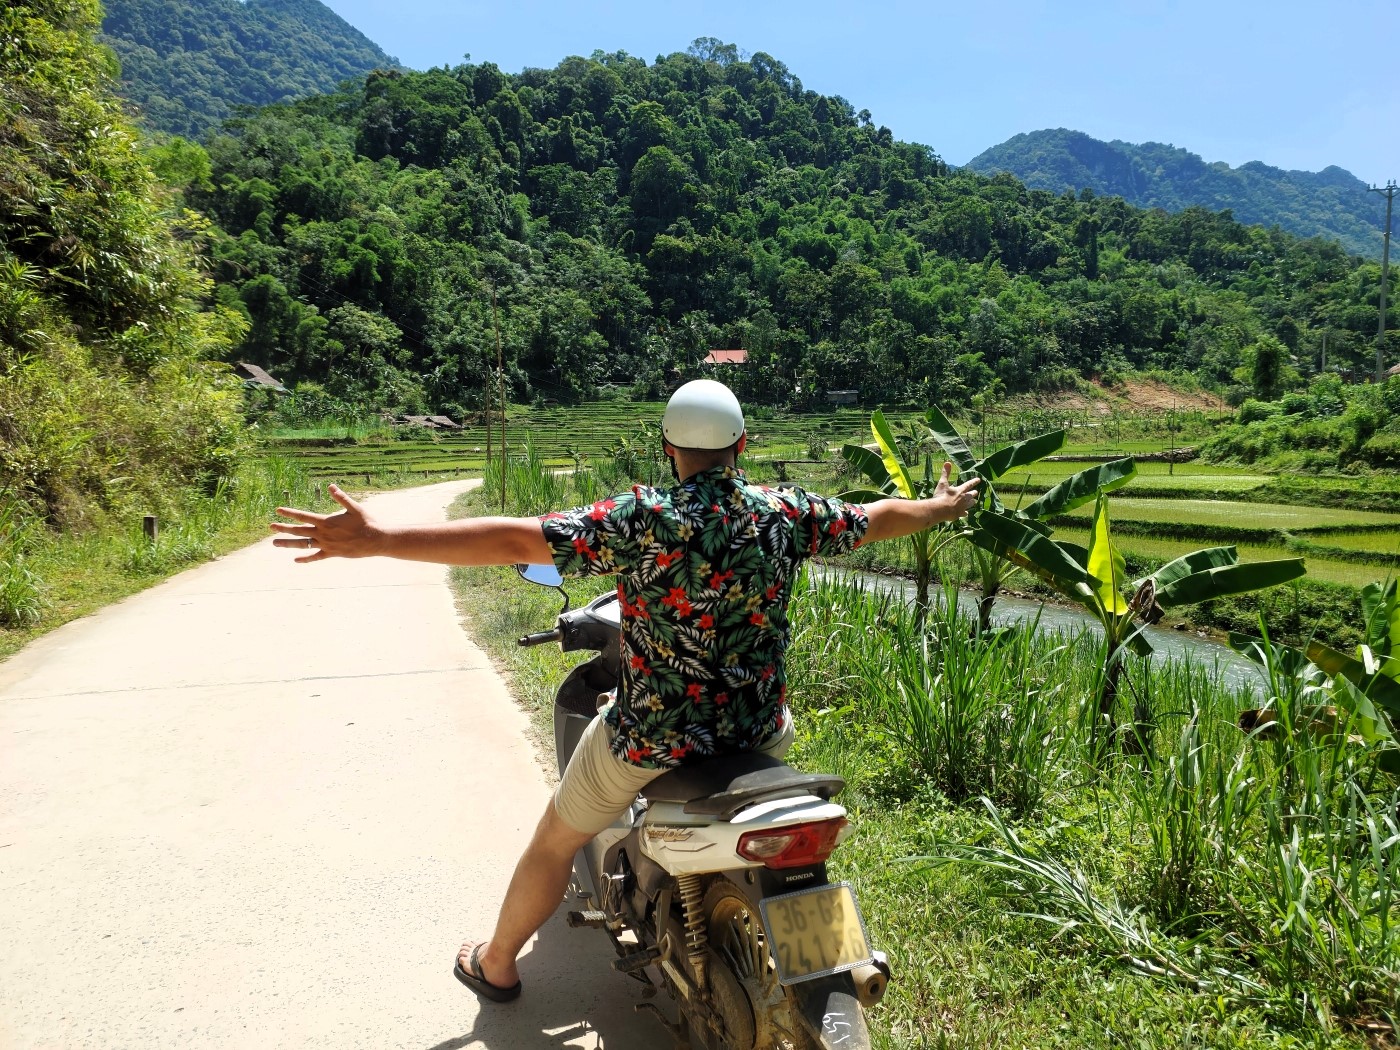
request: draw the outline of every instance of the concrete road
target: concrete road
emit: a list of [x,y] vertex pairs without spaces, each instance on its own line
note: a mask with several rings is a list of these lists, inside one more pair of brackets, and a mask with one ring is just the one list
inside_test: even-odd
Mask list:
[[[0,665],[0,1046],[7,1050],[95,1048],[458,1048],[666,1047],[670,1039],[656,1021],[632,1011],[637,984],[611,970],[612,949],[599,931],[566,929],[561,910],[521,957],[524,996],[511,1005],[482,1004],[450,975],[460,941],[488,934],[511,870],[550,793],[523,716],[459,623],[442,568],[377,560],[293,566],[291,553],[262,542],[51,633]],[[460,481],[374,497],[372,507],[386,519],[431,520],[466,486]]]

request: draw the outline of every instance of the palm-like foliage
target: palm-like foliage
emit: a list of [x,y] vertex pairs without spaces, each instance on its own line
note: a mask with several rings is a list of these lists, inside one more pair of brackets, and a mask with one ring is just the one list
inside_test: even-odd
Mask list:
[[[877,410],[872,414],[871,429],[878,454],[863,446],[846,444],[842,450],[842,455],[876,487],[848,491],[842,495],[851,500],[868,501],[889,498],[919,499],[931,496],[936,486],[932,454],[921,450],[922,442],[907,443],[901,447],[882,412]],[[916,607],[921,623],[926,615],[929,602],[929,589],[934,559],[944,546],[965,534],[965,530],[955,524],[946,524],[921,530],[909,537],[916,573]]]
[[[1149,656],[1153,649],[1143,634],[1143,627],[1158,621],[1166,609],[1199,603],[1210,599],[1267,588],[1302,576],[1305,571],[1301,558],[1239,564],[1235,546],[1205,548],[1186,554],[1128,585],[1123,558],[1112,541],[1106,494],[1098,492],[1088,549],[1052,540],[1040,522],[1022,519],[1003,510],[983,510],[973,516],[971,541],[984,549],[996,550],[1090,612],[1104,628],[1104,647],[1094,711],[1096,729],[1114,730],[1117,695],[1125,651]],[[1151,712],[1139,711],[1136,721],[1140,733],[1147,731]]]

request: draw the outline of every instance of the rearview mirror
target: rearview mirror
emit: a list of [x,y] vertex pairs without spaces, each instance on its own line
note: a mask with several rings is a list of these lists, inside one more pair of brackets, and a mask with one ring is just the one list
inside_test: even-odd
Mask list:
[[520,576],[528,582],[547,587],[558,588],[563,584],[563,578],[553,563],[548,564],[516,564],[516,569]]

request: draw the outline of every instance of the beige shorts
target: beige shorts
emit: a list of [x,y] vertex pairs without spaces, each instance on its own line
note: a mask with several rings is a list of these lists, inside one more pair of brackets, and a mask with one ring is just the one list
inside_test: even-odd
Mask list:
[[[613,823],[630,805],[644,785],[669,770],[640,768],[615,757],[610,750],[612,731],[598,715],[585,730],[554,794],[553,803],[557,813],[566,824],[583,834],[595,835]],[[790,713],[784,720],[784,728],[757,750],[780,758],[792,744],[794,732]]]

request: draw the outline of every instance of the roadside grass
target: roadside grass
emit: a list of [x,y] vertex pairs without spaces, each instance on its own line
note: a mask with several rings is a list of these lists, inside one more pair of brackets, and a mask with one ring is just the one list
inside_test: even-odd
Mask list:
[[[864,756],[843,800],[855,812],[858,836],[834,858],[834,868],[857,883],[868,917],[901,964],[888,1001],[888,1046],[1343,1046],[1392,1045],[1400,946],[1393,931],[1400,852],[1394,783],[1376,776],[1365,755],[1303,733],[1279,744],[1246,737],[1234,724],[1242,706],[1257,703],[1217,683],[1199,667],[1166,662],[1133,666],[1130,689],[1139,719],[1131,743],[1105,766],[1086,745],[1085,699],[1092,695],[1092,655],[1082,636],[1036,635],[1018,629],[969,643],[964,619],[944,602],[929,621],[936,648],[910,645],[910,613],[848,583],[822,580],[796,598],[790,685],[799,733],[794,762],[820,764],[836,746]],[[1271,687],[1272,703],[1301,711],[1304,693],[1278,676]],[[968,678],[970,645],[994,649],[979,675]],[[1015,790],[1030,771],[1038,791]],[[1040,750],[1014,746],[1029,737]]]
[[[800,588],[793,605],[789,682],[798,731],[793,763],[843,774],[856,835],[833,856],[832,872],[855,883],[874,941],[892,955],[896,980],[871,1022],[878,1047],[1328,1048],[1394,1047],[1400,965],[1400,837],[1397,788],[1344,733],[1313,734],[1303,718],[1308,692],[1276,667],[1267,692],[1285,728],[1273,738],[1246,735],[1235,726],[1240,710],[1259,701],[1222,685],[1199,666],[1158,661],[1132,665],[1126,678],[1119,749],[1106,759],[1087,743],[1095,645],[1083,632],[1067,635],[1011,629],[977,640],[953,602],[938,603],[923,635],[905,606],[849,581],[822,578]],[[509,569],[456,570],[453,579],[475,635],[508,671],[542,730],[547,729],[552,692],[572,660],[549,647],[518,651],[515,636],[550,625],[560,603],[554,592],[510,582]],[[607,580],[569,583],[577,602],[608,589]],[[472,493],[455,512],[484,512],[481,496]]]
[[0,530],[0,561],[10,567],[5,579],[13,583],[15,565],[22,566],[30,581],[28,601],[21,603],[14,589],[0,586],[0,659],[6,658],[35,638],[59,626],[144,589],[196,563],[231,552],[264,535],[276,507],[289,502],[322,510],[330,502],[303,469],[291,460],[277,457],[244,464],[232,481],[210,496],[188,496],[159,524],[154,544],[144,536],[141,520],[106,521],[82,533],[55,535],[33,527],[22,530]]

